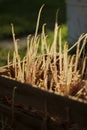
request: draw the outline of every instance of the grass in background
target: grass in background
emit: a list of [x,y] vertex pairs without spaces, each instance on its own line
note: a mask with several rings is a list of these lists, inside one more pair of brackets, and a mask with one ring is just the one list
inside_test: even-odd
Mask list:
[[[68,33],[67,27],[64,23],[61,27],[60,25],[61,31],[62,41],[62,45],[64,45],[65,41],[66,43],[68,39],[68,35],[67,31]],[[50,45],[52,43],[54,35],[54,32],[52,30],[48,30],[47,28],[46,32],[47,36],[47,41]]]
[[0,66],[2,66],[6,64],[7,64],[7,54],[8,50],[6,49],[4,49],[0,48]]
[[54,0],[56,1],[48,0],[16,0],[2,0],[4,1],[0,2],[0,39],[7,38],[11,36],[11,23],[13,23],[14,24],[16,36],[23,35],[28,35],[30,33],[34,33],[35,27],[36,27],[36,23],[38,11],[42,4],[45,4],[45,6],[42,13],[41,18],[39,30],[41,30],[43,23],[47,23],[47,28],[49,29],[53,29],[55,21],[55,16],[57,9],[59,9],[58,20],[59,24],[64,24],[66,20],[65,7],[65,0]]
[[[7,65],[7,55],[9,51],[10,53],[10,59],[12,59],[13,49],[14,48],[11,49],[0,47],[0,67]],[[24,46],[19,49],[19,53],[21,57],[21,60],[23,58],[26,52],[26,46]]]

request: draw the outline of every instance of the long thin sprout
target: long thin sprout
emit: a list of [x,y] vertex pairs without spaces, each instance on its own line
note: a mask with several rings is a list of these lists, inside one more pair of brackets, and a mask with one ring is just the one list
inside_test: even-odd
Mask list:
[[43,4],[40,9],[39,12],[37,21],[35,33],[34,42],[34,44],[38,33],[39,24],[40,20],[41,12],[44,6],[44,4]]

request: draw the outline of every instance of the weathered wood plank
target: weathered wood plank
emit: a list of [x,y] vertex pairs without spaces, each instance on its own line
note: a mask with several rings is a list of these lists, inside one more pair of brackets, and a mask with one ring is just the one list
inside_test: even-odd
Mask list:
[[64,120],[70,120],[68,121],[79,123],[77,124],[87,125],[87,104],[82,102],[77,101],[69,98],[70,97],[65,96],[57,95],[53,93],[48,92],[34,87],[32,87],[32,85],[25,84],[15,81],[11,79],[8,79],[4,77],[0,76],[0,96],[6,96],[12,97],[12,96],[14,92],[14,88],[16,85],[17,89],[15,89],[15,93],[14,97],[15,103],[17,103],[26,105],[34,107],[39,110],[44,112],[48,112],[49,114],[53,116],[57,116]]
[[5,117],[7,122],[8,120],[8,124],[11,128],[12,127],[13,130],[17,129],[20,130],[37,130],[35,129],[41,130],[45,130],[44,128],[47,127],[47,129],[46,130],[54,130],[52,129],[59,130],[65,130],[65,128],[56,122],[52,120],[50,119],[52,118],[47,117],[47,119],[45,123],[44,122],[45,114],[42,114],[36,111],[32,112],[33,111],[26,111],[22,109],[18,109],[17,107],[14,107],[14,116],[12,116],[12,112],[13,114],[11,106],[6,106],[8,105],[2,104],[0,101],[0,117],[4,117],[5,120]]
[[[1,103],[0,104],[0,116],[2,116],[7,119],[7,120],[9,124],[8,123],[9,126],[15,128],[13,127],[17,127],[17,129],[20,128],[23,130],[26,130],[24,129],[29,130],[30,128],[34,129],[32,128],[36,128],[40,129],[41,127],[41,126],[43,119],[40,117],[36,115],[33,114],[35,113],[30,112],[26,112],[19,110],[21,109],[17,110],[18,109],[14,108],[14,118],[12,115],[12,108],[9,106],[5,105]],[[13,118],[15,119],[12,119]]]

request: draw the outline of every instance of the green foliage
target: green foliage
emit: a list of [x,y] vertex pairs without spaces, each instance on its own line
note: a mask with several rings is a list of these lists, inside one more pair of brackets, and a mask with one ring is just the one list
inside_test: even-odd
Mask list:
[[[9,49],[4,48],[0,47],[0,66],[6,65],[7,63],[7,55],[9,51]],[[12,56],[12,53],[11,54]]]
[[[67,40],[67,36],[68,38],[67,33],[68,35],[67,31],[67,27],[64,23],[61,27],[62,33],[61,31],[62,41],[63,46],[64,44]],[[54,32],[51,30],[47,30],[47,41],[50,45],[51,44],[53,40]]]
[[47,23],[47,28],[52,30],[55,22],[55,16],[57,9],[59,9],[58,20],[59,24],[65,23],[65,0],[55,0],[55,3],[54,1],[46,0],[37,0],[35,3],[35,0],[29,1],[31,0],[9,0],[5,1],[5,0],[0,3],[0,39],[8,37],[12,35],[11,32],[11,28],[10,24],[13,23],[15,28],[15,32],[17,36],[20,35],[28,35],[30,33],[34,33],[35,27],[36,27],[36,23],[38,12],[42,4],[45,4],[45,6],[42,12],[41,17],[39,31],[41,31],[41,28],[43,23]]

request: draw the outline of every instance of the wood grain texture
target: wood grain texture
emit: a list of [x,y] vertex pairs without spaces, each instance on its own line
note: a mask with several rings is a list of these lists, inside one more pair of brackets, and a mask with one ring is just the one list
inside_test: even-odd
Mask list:
[[[75,122],[81,125],[87,125],[87,103],[82,102],[72,99],[67,96],[65,96],[59,95],[42,90],[38,88],[33,87],[32,85],[21,83],[17,81],[0,76],[0,96],[4,97],[5,96],[9,96],[11,99],[14,92],[14,101],[15,103],[24,104],[26,106],[31,106],[38,110],[39,110],[45,113],[46,111],[49,115],[59,117],[64,120],[67,120],[71,122]],[[15,94],[14,91],[14,87],[18,87],[15,90]]]

